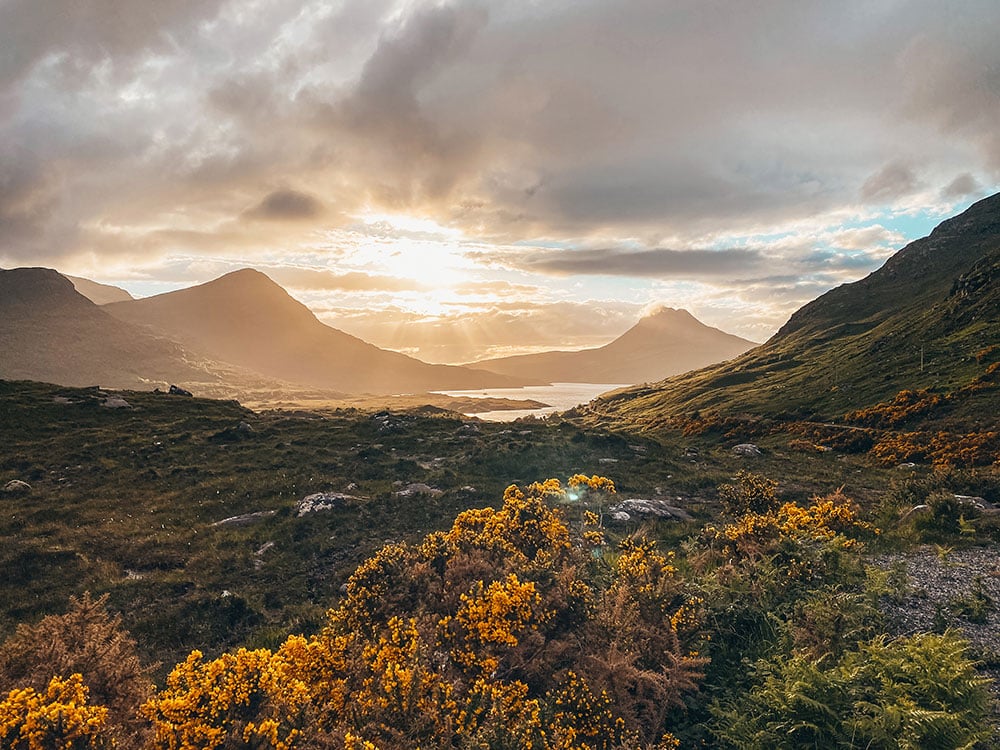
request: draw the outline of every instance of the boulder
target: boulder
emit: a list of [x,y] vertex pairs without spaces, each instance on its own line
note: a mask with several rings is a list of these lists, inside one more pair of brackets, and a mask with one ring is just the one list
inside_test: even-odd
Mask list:
[[393,493],[395,497],[405,498],[409,498],[423,495],[433,497],[438,497],[443,495],[443,490],[428,485],[423,483],[412,483]]
[[[641,516],[661,518],[670,520],[681,521],[691,520],[691,515],[684,510],[670,504],[665,500],[654,498],[648,499],[632,498],[621,501],[609,508],[609,515],[612,520],[619,521],[626,521],[635,516]],[[619,517],[619,514],[624,514],[624,518]]]
[[343,507],[347,502],[357,500],[357,497],[343,493],[333,492],[320,492],[308,495],[301,499],[297,505],[297,517],[303,517],[311,513],[335,509]]
[[743,444],[738,444],[732,448],[733,452],[740,456],[747,457],[761,456],[762,454],[761,450],[755,445],[751,443],[745,443]]
[[185,389],[172,384],[169,386],[168,393],[169,395],[173,395],[189,397],[193,397],[193,394]]
[[27,494],[32,490],[31,485],[26,482],[21,480],[14,479],[7,482],[3,487],[3,492],[6,494]]
[[132,408],[130,403],[123,398],[116,396],[108,396],[100,402],[100,406],[107,408]]

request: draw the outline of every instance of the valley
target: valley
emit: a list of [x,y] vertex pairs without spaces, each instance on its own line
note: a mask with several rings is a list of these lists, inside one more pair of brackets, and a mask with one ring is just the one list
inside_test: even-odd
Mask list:
[[[189,673],[185,695],[250,658],[264,670],[303,670],[298,707],[277,725],[291,737],[364,730],[388,747],[449,734],[440,721],[469,721],[466,709],[442,709],[434,690],[446,690],[465,706],[482,706],[479,690],[521,689],[473,721],[469,731],[490,734],[502,718],[606,685],[600,714],[585,707],[518,725],[520,743],[548,732],[592,731],[605,741],[740,745],[751,735],[776,731],[791,709],[756,711],[765,690],[814,690],[825,700],[833,679],[850,698],[817,737],[847,732],[860,705],[895,705],[918,734],[930,684],[948,678],[965,686],[946,690],[942,718],[957,736],[984,743],[997,723],[985,676],[1000,671],[1000,628],[993,577],[1000,574],[1000,389],[994,273],[1000,196],[993,196],[904,249],[868,278],[829,292],[800,310],[771,340],[720,364],[617,390],[544,417],[492,423],[459,412],[543,409],[545,388],[440,388],[443,393],[343,393],[333,383],[372,382],[364,363],[332,349],[326,366],[294,372],[281,366],[342,337],[261,274],[242,272],[174,296],[93,305],[53,270],[5,271],[8,346],[47,329],[65,331],[63,357],[7,359],[4,368],[55,367],[93,329],[112,334],[113,351],[86,353],[100,386],[0,379],[1,564],[9,577],[0,597],[0,682],[12,680],[36,628],[62,628],[105,607],[134,642],[134,661],[163,691],[124,695],[131,708],[108,726],[119,737],[145,737],[171,726],[179,675]],[[370,681],[385,678],[372,654],[394,653],[406,642],[410,667],[449,687],[419,688],[412,709],[382,708]],[[172,377],[184,363],[212,376],[180,381],[195,390],[111,388],[113,358]],[[326,649],[360,704],[356,719],[312,673],[310,649]],[[860,656],[887,681],[901,679],[917,662],[955,670],[951,677],[930,671],[907,685],[897,705],[891,689],[873,696],[870,677],[856,678]],[[213,709],[187,717],[192,731],[248,732],[251,719],[218,718]],[[537,357],[484,377],[533,383],[557,372],[527,366]],[[416,364],[417,377],[478,378],[481,371]],[[687,316],[671,311],[641,322],[610,351],[640,332]],[[264,707],[294,700],[259,682]],[[366,356],[391,355],[354,339]],[[335,361],[355,371],[326,378]],[[272,313],[255,318],[263,294]],[[606,690],[631,685],[612,702]]]

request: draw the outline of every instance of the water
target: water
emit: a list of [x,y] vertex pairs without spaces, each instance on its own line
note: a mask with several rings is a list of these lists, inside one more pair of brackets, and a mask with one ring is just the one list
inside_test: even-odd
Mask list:
[[551,405],[545,408],[504,410],[475,412],[465,412],[469,416],[474,416],[485,420],[501,422],[510,421],[529,415],[538,417],[567,410],[579,404],[588,402],[600,394],[623,387],[626,384],[558,383],[543,386],[530,386],[518,388],[502,388],[479,390],[437,391],[441,394],[456,397],[486,398],[531,399]]

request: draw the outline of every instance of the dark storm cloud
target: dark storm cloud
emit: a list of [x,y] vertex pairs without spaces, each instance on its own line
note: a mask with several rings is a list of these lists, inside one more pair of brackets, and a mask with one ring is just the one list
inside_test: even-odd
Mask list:
[[324,212],[322,203],[313,196],[306,193],[288,189],[281,189],[269,193],[261,202],[245,213],[248,218],[267,220],[306,220],[315,218]]

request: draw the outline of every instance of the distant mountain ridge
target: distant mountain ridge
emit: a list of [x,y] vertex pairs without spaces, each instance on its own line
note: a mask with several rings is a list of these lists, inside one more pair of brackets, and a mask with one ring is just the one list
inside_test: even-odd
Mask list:
[[[837,287],[799,309],[770,340],[730,362],[671,378],[645,387],[626,389],[596,399],[585,410],[585,419],[610,426],[649,429],[672,416],[709,412],[835,419],[849,411],[892,399],[902,389],[932,389],[943,393],[962,388],[984,372],[983,353],[1000,344],[1000,197],[999,193],[978,202],[959,215],[941,223],[929,236],[910,243],[864,279]],[[986,388],[951,414],[972,424],[996,426],[995,413],[978,413],[994,391]]]
[[130,293],[119,287],[95,282],[89,279],[62,274],[72,282],[78,292],[99,306],[113,302],[126,301],[134,299]]
[[670,308],[663,308],[646,316],[618,338],[602,347],[577,351],[557,351],[484,360],[471,365],[503,374],[533,377],[552,382],[637,383],[653,381],[732,358],[754,347],[755,343],[701,323],[687,311]]
[[528,380],[459,366],[431,365],[396,352],[385,351],[319,321],[312,312],[267,276],[253,269],[242,269],[200,285],[147,298],[110,304],[102,308],[118,319],[157,332],[206,357],[242,367],[266,377],[304,386],[348,393],[370,393],[387,394],[442,390],[514,386],[525,384]]
[[101,384],[109,387],[140,388],[171,382],[214,381],[219,376],[190,358],[177,344],[116,319],[76,291],[72,282],[54,270],[41,268],[21,268],[0,271],[0,378],[12,380],[33,380],[80,386]]

